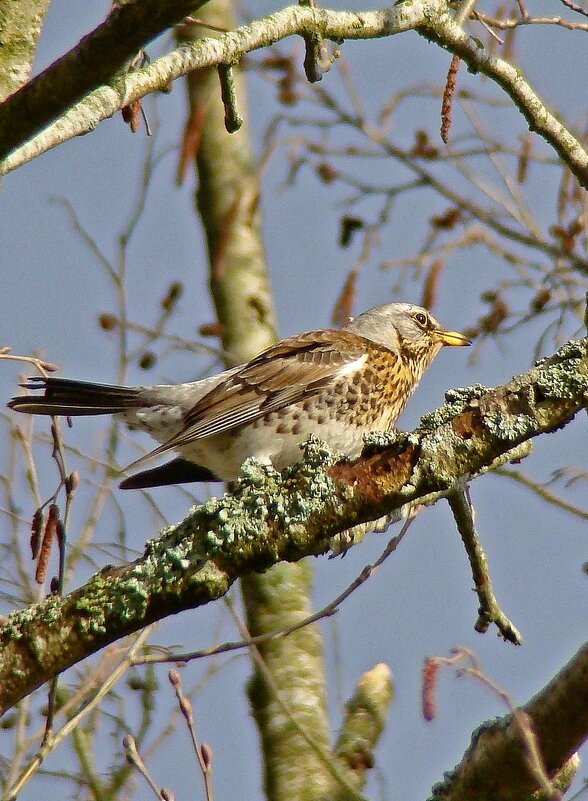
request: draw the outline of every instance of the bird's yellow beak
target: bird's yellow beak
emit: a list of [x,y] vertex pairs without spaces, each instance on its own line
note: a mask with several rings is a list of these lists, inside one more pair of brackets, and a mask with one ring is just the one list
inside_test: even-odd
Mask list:
[[437,329],[432,332],[435,338],[444,345],[449,346],[468,346],[472,344],[468,338],[460,332],[441,329]]

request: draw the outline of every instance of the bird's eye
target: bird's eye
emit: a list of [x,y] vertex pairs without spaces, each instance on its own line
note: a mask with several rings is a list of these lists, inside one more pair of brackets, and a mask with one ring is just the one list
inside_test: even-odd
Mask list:
[[423,327],[426,327],[427,323],[427,318],[426,314],[425,314],[421,312],[415,314],[414,318],[419,325]]

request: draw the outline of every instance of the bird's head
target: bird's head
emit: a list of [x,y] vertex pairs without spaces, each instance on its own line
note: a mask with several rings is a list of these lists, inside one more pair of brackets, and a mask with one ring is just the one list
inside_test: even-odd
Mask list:
[[443,346],[466,346],[471,344],[470,340],[459,332],[444,329],[428,310],[419,306],[407,303],[390,303],[374,307],[352,319],[347,325],[346,329],[388,348],[404,358],[417,363],[420,371],[424,370]]

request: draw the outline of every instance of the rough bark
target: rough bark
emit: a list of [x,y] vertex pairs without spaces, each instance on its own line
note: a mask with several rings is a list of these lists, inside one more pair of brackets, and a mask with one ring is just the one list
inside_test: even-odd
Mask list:
[[49,0],[13,0],[9,2],[0,4],[0,102],[8,97],[29,79],[39,37],[47,10],[49,6]]
[[[140,0],[131,0],[68,53],[0,106],[0,174],[5,173],[65,140],[88,131],[123,107],[195,69],[211,66],[235,64],[245,54],[295,34],[334,40],[378,38],[413,30],[461,57],[472,72],[480,72],[495,81],[508,95],[527,120],[529,127],[543,137],[556,151],[582,186],[588,187],[588,153],[580,141],[547,107],[518,69],[492,53],[454,21],[445,0],[412,0],[369,12],[347,12],[303,6],[292,6],[215,38],[209,38],[175,50],[133,74],[117,75],[127,60],[152,38],[183,17],[189,4],[184,0]],[[30,142],[25,142],[58,117],[59,121]],[[5,157],[19,147],[9,159]]]

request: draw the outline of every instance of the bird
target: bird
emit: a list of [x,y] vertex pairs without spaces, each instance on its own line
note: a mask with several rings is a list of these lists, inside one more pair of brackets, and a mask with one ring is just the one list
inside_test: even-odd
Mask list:
[[350,319],[342,329],[319,329],[290,336],[271,346],[246,363],[196,382],[149,386],[120,386],[54,377],[32,377],[22,386],[29,391],[44,390],[43,395],[27,394],[11,398],[7,407],[28,414],[77,416],[115,414],[131,428],[148,432],[160,445],[125,468],[126,473],[159,456],[173,452],[180,454],[168,463],[130,475],[118,485],[123,489],[140,489],[198,481],[233,481],[238,477],[242,463],[250,456],[280,471],[302,459],[301,445],[313,434],[350,459],[361,455],[365,433],[390,431],[424,373],[443,346],[468,346],[471,340],[459,332],[444,329],[427,309],[408,303],[393,302],[376,306]]

